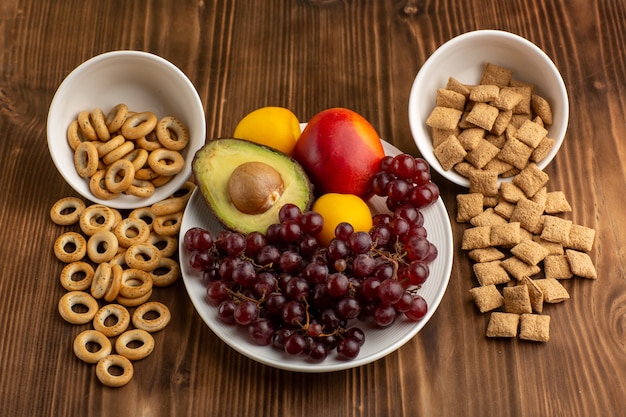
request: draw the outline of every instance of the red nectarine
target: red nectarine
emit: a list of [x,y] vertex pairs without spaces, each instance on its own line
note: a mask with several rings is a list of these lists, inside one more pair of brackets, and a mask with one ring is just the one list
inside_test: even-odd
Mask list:
[[379,135],[373,126],[361,115],[351,110],[343,108],[331,108],[320,112],[313,117],[300,135],[295,147],[293,157],[302,165],[315,187],[316,195],[332,192],[364,196],[368,193],[371,179],[378,170],[380,161],[384,156],[384,151]]

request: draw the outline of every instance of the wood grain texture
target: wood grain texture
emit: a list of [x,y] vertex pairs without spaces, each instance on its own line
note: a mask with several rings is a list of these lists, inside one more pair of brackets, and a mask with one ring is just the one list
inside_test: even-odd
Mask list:
[[[1,180],[0,227],[4,237],[0,242],[0,416],[54,415],[59,416],[141,415],[152,416],[290,416],[359,417],[432,415],[445,416],[610,416],[624,414],[626,377],[626,249],[624,206],[626,142],[626,5],[619,0],[576,1],[337,0],[315,6],[304,0],[63,1],[11,0],[0,3],[0,164]],[[565,191],[574,209],[568,218],[598,230],[593,255],[600,277],[596,282],[577,279],[565,283],[572,300],[547,309],[552,318],[551,341],[542,345],[513,340],[487,340],[484,335],[487,316],[478,314],[467,293],[473,285],[471,263],[459,244],[464,227],[453,222],[455,257],[450,284],[439,308],[425,328],[401,349],[374,363],[348,371],[309,375],[276,370],[249,360],[224,344],[206,327],[194,309],[181,282],[154,295],[174,311],[171,326],[155,335],[155,352],[136,366],[133,382],[120,389],[105,388],[97,381],[92,367],[81,362],[72,354],[71,341],[85,327],[68,325],[58,316],[56,302],[64,292],[57,279],[62,266],[51,253],[54,239],[66,229],[50,223],[48,210],[57,199],[74,193],[55,170],[46,146],[46,116],[54,92],[65,76],[84,60],[103,52],[121,49],[147,50],[165,57],[187,74],[196,87],[205,106],[208,137],[229,136],[242,115],[261,105],[281,105],[291,109],[304,121],[326,107],[352,107],[371,121],[383,138],[405,151],[418,155],[409,130],[407,105],[410,87],[419,68],[438,46],[455,36],[476,29],[502,29],[518,34],[537,44],[554,60],[566,83],[570,99],[570,123],[566,140],[555,160],[547,168],[551,187]],[[434,175],[450,215],[454,219],[455,195],[464,191]]]

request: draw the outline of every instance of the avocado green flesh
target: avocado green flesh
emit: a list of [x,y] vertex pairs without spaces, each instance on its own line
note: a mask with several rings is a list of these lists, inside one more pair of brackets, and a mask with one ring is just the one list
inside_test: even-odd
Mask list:
[[[207,204],[219,221],[228,229],[246,234],[255,231],[265,233],[269,225],[279,222],[278,215],[281,207],[287,203],[292,203],[298,206],[303,212],[311,207],[313,193],[312,186],[306,174],[301,166],[287,155],[267,147],[243,140],[237,139],[223,138],[210,141],[196,153],[192,163],[192,169],[197,184]],[[256,161],[265,163],[274,168],[281,175],[284,185],[284,190],[281,196],[271,208],[262,214],[247,214],[238,210],[231,201],[228,192],[228,182],[231,175],[236,168],[243,163]]]

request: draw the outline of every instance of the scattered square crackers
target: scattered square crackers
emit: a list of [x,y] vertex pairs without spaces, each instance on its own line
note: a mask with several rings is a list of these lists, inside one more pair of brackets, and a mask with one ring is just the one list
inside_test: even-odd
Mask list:
[[434,153],[444,170],[454,169],[460,174],[469,178],[474,171],[495,171],[497,177],[512,177],[532,163],[536,163],[545,158],[555,144],[554,139],[548,137],[546,126],[550,126],[553,121],[552,109],[547,100],[535,93],[533,85],[513,79],[513,71],[488,62],[477,85],[467,85],[452,77],[448,79],[447,85],[437,91],[436,104],[426,121],[426,125],[431,128]]
[[[532,162],[523,167],[509,182],[504,182],[498,187],[496,178],[475,170],[470,173],[470,187],[467,194],[456,195],[457,206],[456,221],[471,226],[464,230],[461,246],[474,262],[473,269],[478,285],[469,290],[470,295],[480,313],[490,313],[486,334],[489,338],[511,338],[539,342],[548,342],[550,335],[550,316],[544,313],[544,306],[563,302],[571,298],[562,281],[577,277],[597,280],[598,275],[590,254],[595,240],[595,230],[575,223],[563,216],[573,211],[563,191],[547,191],[548,176]],[[524,140],[528,142],[533,141],[531,132]]]

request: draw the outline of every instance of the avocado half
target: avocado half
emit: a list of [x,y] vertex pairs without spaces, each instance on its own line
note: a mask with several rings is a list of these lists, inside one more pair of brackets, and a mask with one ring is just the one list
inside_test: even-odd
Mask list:
[[[297,205],[303,212],[310,209],[313,199],[313,187],[307,175],[301,165],[287,155],[274,149],[245,140],[229,138],[221,138],[210,141],[197,151],[192,162],[192,170],[197,185],[207,204],[216,217],[225,228],[245,234],[255,231],[264,233],[271,224],[279,222],[279,211],[284,204],[289,203]],[[236,169],[242,165],[251,162],[258,162],[263,163],[275,169],[283,180],[282,193],[267,210],[256,214],[248,214],[239,210],[232,201],[229,192],[229,181]]]

